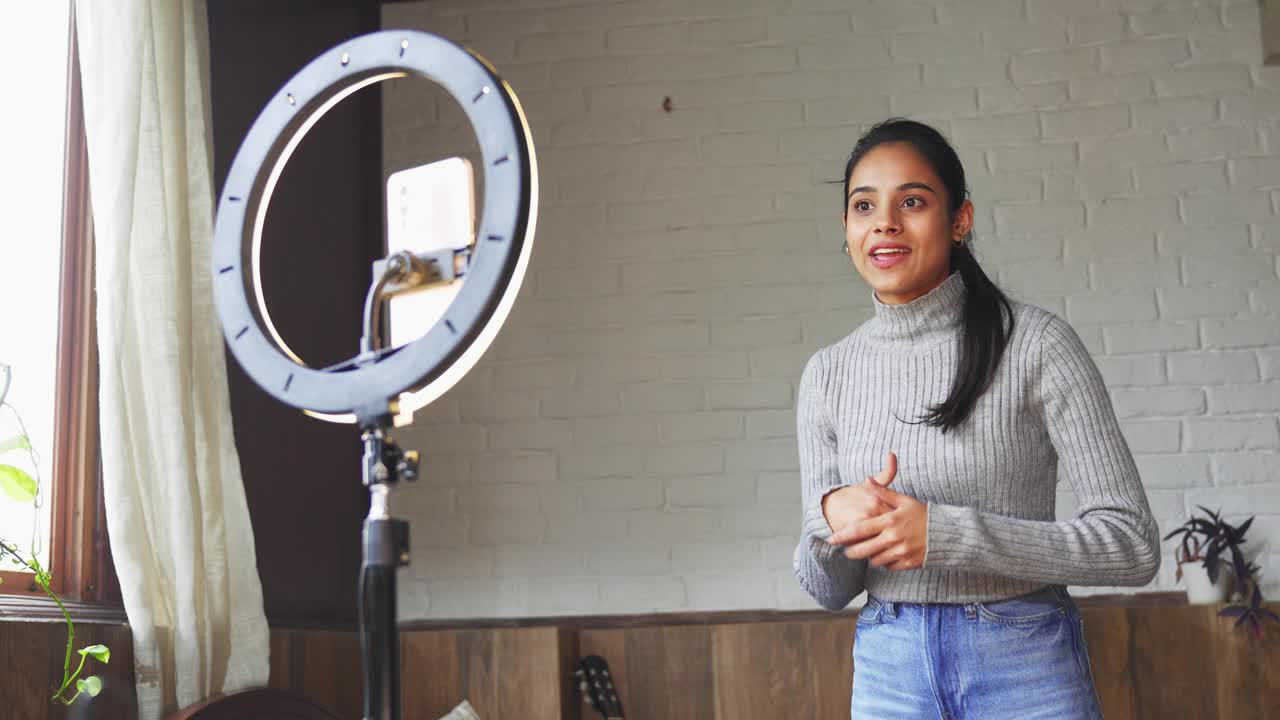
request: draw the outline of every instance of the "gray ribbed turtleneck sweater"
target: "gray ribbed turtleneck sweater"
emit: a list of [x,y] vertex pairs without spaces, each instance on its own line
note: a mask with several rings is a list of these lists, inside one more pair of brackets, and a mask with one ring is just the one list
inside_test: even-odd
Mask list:
[[[906,602],[985,602],[1028,593],[1047,584],[1141,586],[1152,580],[1160,565],[1159,532],[1099,371],[1076,333],[1063,319],[1039,307],[1013,302],[1015,326],[994,381],[962,425],[944,435],[938,427],[907,423],[946,398],[956,368],[965,288],[960,274],[953,274],[938,287],[912,302],[891,307],[874,298],[875,315],[843,340],[814,354],[802,372],[797,403],[798,439],[803,501],[803,533],[793,559],[798,582],[826,609],[841,609],[865,589],[880,600]],[[847,558],[827,541],[832,532],[822,512],[821,498],[830,491],[880,472],[888,449],[898,456],[898,475],[890,487],[928,504],[927,551],[922,568],[892,571]],[[1055,485],[1059,468],[1079,499],[1079,513],[1070,521],[1055,522]]]

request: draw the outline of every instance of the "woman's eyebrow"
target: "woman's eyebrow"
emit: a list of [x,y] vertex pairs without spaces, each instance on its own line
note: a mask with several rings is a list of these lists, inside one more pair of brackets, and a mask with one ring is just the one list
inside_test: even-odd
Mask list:
[[[927,191],[936,195],[936,191],[932,187],[925,183],[919,182],[906,182],[896,188],[900,191],[904,191],[912,189],[919,189]],[[852,189],[849,194],[849,198],[860,192],[875,192],[876,188],[872,186],[859,186]]]

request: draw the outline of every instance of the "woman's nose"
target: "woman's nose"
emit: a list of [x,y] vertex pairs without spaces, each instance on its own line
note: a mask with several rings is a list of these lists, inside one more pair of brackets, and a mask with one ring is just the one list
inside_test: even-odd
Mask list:
[[878,216],[876,220],[874,229],[876,233],[890,235],[900,232],[901,227],[895,215],[890,211],[886,211]]

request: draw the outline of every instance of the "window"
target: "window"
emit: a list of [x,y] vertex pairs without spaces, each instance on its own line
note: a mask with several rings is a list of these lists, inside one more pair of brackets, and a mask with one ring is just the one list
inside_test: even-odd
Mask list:
[[[19,453],[5,453],[0,462],[19,466],[40,480],[39,511],[0,497],[0,537],[29,552],[34,544],[41,563],[54,571],[54,590],[65,598],[92,600],[101,598],[105,523],[101,522],[96,437],[96,362],[92,299],[92,246],[83,122],[70,0],[47,0],[9,9],[0,31],[0,45],[34,72],[11,73],[8,90],[11,98],[22,98],[21,111],[0,116],[0,155],[11,172],[0,175],[0,194],[8,211],[0,214],[0,361],[11,367],[12,382],[5,401],[17,408],[39,462],[33,464]],[[2,570],[1,594],[41,594],[28,573],[14,572],[10,565]],[[12,411],[0,412],[0,441],[20,431]]]

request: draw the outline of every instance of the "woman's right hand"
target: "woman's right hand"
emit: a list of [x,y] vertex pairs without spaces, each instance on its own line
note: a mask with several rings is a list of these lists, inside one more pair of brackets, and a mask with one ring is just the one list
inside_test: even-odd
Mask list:
[[842,527],[891,511],[893,508],[878,498],[866,488],[867,483],[875,483],[885,488],[895,479],[897,471],[897,456],[891,451],[886,454],[885,466],[875,477],[869,476],[860,484],[851,485],[829,493],[822,499],[822,507],[825,518],[833,530],[838,532]]

